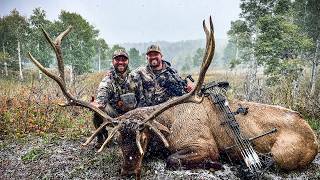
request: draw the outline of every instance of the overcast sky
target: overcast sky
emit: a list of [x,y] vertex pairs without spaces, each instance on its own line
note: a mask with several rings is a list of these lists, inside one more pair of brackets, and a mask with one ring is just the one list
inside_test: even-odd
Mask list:
[[23,16],[31,16],[33,8],[40,7],[46,11],[48,19],[53,20],[57,20],[60,12],[64,10],[78,13],[98,29],[100,30],[100,37],[104,38],[108,44],[112,44],[128,42],[146,42],[163,40],[170,41],[190,40],[204,38],[204,34],[202,28],[202,20],[207,18],[212,15],[215,28],[216,38],[220,38],[227,39],[226,33],[230,27],[230,22],[238,19],[240,11],[239,4],[240,0],[54,0],[50,1],[40,0],[0,0],[0,16],[8,15],[12,9],[16,8]]

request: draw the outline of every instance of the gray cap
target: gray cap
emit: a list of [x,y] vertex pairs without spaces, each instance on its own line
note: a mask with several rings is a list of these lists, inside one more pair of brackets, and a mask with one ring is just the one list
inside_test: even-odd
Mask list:
[[112,56],[113,59],[119,56],[123,56],[129,59],[129,58],[128,54],[125,49],[119,49],[115,50]]
[[147,51],[146,55],[147,54],[151,52],[156,52],[161,53],[161,50],[159,45],[158,45],[153,44],[149,46],[147,50]]

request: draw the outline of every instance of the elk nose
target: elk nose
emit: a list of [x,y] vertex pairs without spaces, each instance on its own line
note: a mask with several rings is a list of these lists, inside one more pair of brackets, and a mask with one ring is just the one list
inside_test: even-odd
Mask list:
[[121,176],[130,176],[135,174],[135,172],[136,171],[132,170],[121,169]]
[[122,169],[121,172],[121,176],[128,178],[131,178],[129,179],[133,178],[140,179],[141,178],[140,175],[139,170],[138,172],[134,170],[127,171],[127,170]]
[[122,177],[131,178],[129,179],[134,178],[136,177],[136,173],[133,171],[121,171],[121,175]]

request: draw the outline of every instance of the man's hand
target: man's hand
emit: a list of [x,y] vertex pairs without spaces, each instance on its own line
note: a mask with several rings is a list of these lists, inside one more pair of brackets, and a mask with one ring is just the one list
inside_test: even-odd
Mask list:
[[90,104],[100,109],[103,108],[103,105],[100,104],[95,101],[91,101],[93,102],[90,102]]
[[185,89],[189,94],[190,90],[191,92],[194,87],[194,84],[192,82],[188,82],[186,87]]

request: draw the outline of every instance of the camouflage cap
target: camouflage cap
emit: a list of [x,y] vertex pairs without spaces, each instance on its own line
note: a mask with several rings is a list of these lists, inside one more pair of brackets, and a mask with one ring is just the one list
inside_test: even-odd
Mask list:
[[128,54],[125,49],[119,49],[115,50],[112,56],[113,59],[119,56],[123,56],[129,59],[129,58]]
[[159,45],[158,45],[153,44],[149,46],[147,50],[147,51],[146,55],[147,54],[151,52],[156,52],[161,53],[161,50]]

